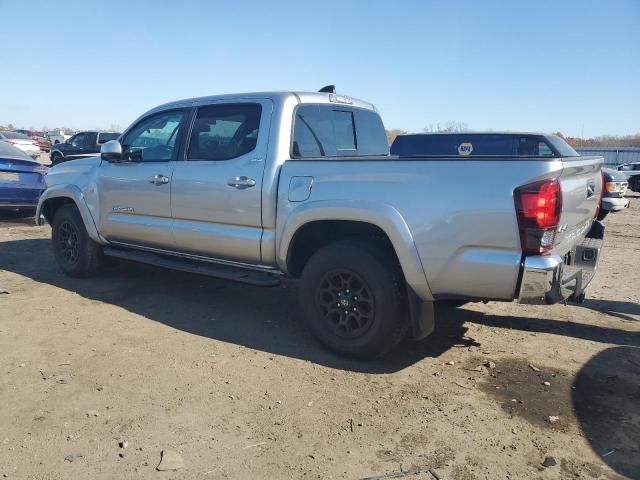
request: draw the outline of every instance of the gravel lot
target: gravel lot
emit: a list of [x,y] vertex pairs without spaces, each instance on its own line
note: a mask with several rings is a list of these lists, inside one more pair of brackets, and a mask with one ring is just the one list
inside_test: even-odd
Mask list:
[[[50,248],[50,227],[33,227],[33,219],[0,218],[0,292],[0,381],[0,477],[9,479],[152,478],[211,479],[360,478],[421,470],[415,479],[495,479],[640,478],[640,197],[632,195],[630,210],[607,217],[606,246],[598,274],[583,305],[525,306],[504,303],[470,304],[459,309],[441,309],[436,333],[421,344],[408,342],[382,360],[367,363],[347,361],[323,351],[300,323],[295,284],[262,289],[126,263],[93,280],[65,278],[56,267]],[[173,450],[183,458],[184,466],[178,471],[156,471],[162,450]]]

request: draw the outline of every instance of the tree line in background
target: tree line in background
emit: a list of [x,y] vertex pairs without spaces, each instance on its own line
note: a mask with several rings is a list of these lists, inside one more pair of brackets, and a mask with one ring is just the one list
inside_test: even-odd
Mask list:
[[560,131],[554,134],[564,139],[567,143],[573,147],[640,147],[640,133],[622,136],[608,135],[599,136],[594,138],[585,138],[565,136]]
[[[81,130],[67,127],[52,128],[44,127],[38,129],[31,127],[27,129],[25,127],[24,130],[29,130],[39,132],[48,132],[46,133],[57,132],[55,133],[61,132],[67,135],[72,135]],[[120,132],[120,126],[116,124],[111,124],[109,128],[104,128],[86,129],[84,130],[89,130],[101,132]],[[10,123],[6,125],[0,125],[0,131],[14,131],[17,127]]]

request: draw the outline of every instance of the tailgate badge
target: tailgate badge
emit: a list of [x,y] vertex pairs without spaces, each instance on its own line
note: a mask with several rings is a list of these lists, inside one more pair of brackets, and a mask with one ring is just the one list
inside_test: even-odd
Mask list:
[[587,185],[587,198],[589,198],[594,195],[595,191],[595,185],[591,183]]

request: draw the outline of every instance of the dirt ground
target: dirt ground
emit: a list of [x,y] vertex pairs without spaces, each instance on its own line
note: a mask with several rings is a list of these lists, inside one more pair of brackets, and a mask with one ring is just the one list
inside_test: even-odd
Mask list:
[[[436,333],[421,343],[407,342],[387,357],[374,362],[352,362],[325,352],[301,325],[295,283],[268,290],[131,264],[122,265],[95,279],[81,280],[64,277],[55,265],[50,246],[50,227],[34,227],[31,219],[1,218],[0,229],[0,346],[0,479],[287,479],[291,478],[352,479],[406,473],[413,479],[640,479],[640,198],[636,195],[629,210],[607,217],[607,237],[600,270],[583,305],[527,306],[505,303],[471,304],[458,309],[440,308]],[[174,450],[185,464],[177,471],[156,471],[162,450]]]

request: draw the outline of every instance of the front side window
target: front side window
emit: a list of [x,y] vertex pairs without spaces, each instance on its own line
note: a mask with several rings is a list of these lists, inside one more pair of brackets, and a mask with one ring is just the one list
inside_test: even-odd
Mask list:
[[87,143],[88,138],[87,134],[82,133],[76,135],[72,138],[70,144],[74,147],[78,148],[82,148],[86,147],[88,142]]
[[98,144],[103,144],[107,142],[107,141],[116,140],[119,136],[121,134],[117,133],[106,132],[102,132],[98,134]]
[[183,111],[172,111],[154,115],[143,120],[131,129],[122,140],[123,159],[135,162],[150,162],[169,161],[174,159],[177,138],[185,115]]
[[256,148],[262,105],[254,103],[239,103],[235,104],[214,105],[199,108],[190,137],[187,156],[187,160],[229,160],[249,153]]

